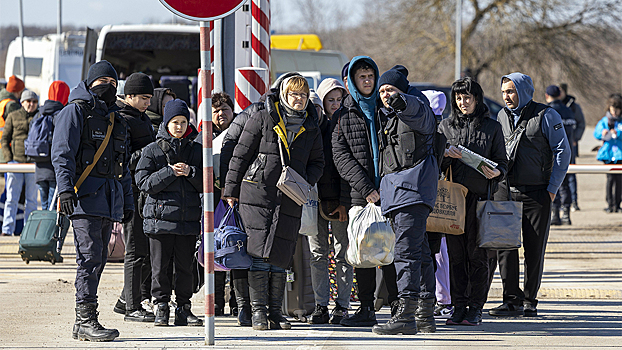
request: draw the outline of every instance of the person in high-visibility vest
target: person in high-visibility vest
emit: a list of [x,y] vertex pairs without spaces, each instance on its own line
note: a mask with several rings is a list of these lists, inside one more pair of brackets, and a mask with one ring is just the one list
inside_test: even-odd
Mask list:
[[[20,99],[25,87],[25,83],[14,75],[11,75],[5,88],[0,91],[0,138],[1,138],[4,127],[6,117],[10,113],[21,108]],[[0,151],[0,163],[5,163],[3,154]]]

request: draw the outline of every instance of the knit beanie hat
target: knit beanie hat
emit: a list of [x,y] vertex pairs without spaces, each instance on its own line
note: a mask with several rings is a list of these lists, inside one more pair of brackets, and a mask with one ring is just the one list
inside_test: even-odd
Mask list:
[[103,77],[110,77],[118,81],[118,76],[116,71],[112,65],[106,60],[102,60],[92,65],[89,69],[87,76],[86,85],[89,86],[97,79]]
[[443,92],[439,91],[431,90],[426,90],[421,92],[426,96],[430,103],[430,106],[436,116],[442,115],[444,110],[446,106],[447,101],[446,96]]
[[175,117],[180,115],[185,117],[189,122],[190,118],[190,115],[187,104],[183,100],[179,99],[175,99],[168,102],[165,106],[164,111],[163,122],[162,122],[164,126],[167,126],[171,119]]
[[37,95],[34,91],[28,90],[24,90],[21,96],[21,98],[20,102],[23,102],[29,100],[36,100],[38,101],[39,99]]
[[48,99],[51,100],[57,101],[65,105],[67,104],[69,95],[70,93],[70,89],[68,85],[63,81],[58,80],[53,82],[50,86],[48,93]]
[[394,86],[404,93],[407,93],[409,85],[409,83],[407,79],[408,71],[404,66],[400,65],[396,65],[389,70],[384,73],[380,78],[378,82],[378,89],[383,85],[388,84]]
[[137,95],[144,94],[153,95],[154,88],[151,80],[147,74],[141,73],[133,73],[126,79],[123,92],[124,95]]
[[8,92],[15,93],[19,92],[25,89],[25,85],[23,81],[14,75],[13,75],[9,77],[9,80],[6,86],[6,89]]
[[350,63],[351,62],[347,62],[342,68],[341,74],[342,80],[344,82],[348,75],[348,71]]
[[554,85],[551,85],[546,88],[546,94],[554,98],[559,97],[561,94],[560,88],[558,86]]

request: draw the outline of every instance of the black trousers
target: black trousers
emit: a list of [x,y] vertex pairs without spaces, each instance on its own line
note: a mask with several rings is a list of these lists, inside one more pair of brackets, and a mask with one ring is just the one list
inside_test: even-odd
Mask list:
[[552,206],[559,211],[559,207],[569,209],[572,203],[572,197],[570,185],[570,179],[569,175],[573,175],[568,173],[565,177],[560,187],[556,197]]
[[489,286],[488,278],[489,274],[488,270],[488,251],[479,247],[477,243],[477,234],[478,228],[476,214],[476,209],[478,196],[471,192],[467,192],[466,202],[465,232],[461,235],[446,235],[446,239],[449,259],[450,273],[450,291],[452,303],[457,306],[468,306],[472,305],[482,308],[486,302]]
[[152,284],[151,293],[156,303],[167,303],[171,300],[172,286],[172,282],[169,276],[169,271],[171,257],[174,257],[174,273],[176,302],[178,306],[189,304],[193,293],[192,286],[193,281],[192,270],[192,262],[196,241],[196,235],[155,234],[149,236],[150,248],[150,255],[152,270]]
[[432,261],[434,269],[434,273],[436,273],[437,267],[437,262],[435,258],[435,254],[439,254],[440,250],[442,238],[446,235],[444,233],[434,232],[426,232],[427,237],[432,259]]
[[622,174],[607,174],[606,189],[606,199],[609,209],[615,210],[620,207],[622,196]]
[[[549,193],[545,188],[526,192],[512,192],[512,199],[523,203],[522,236],[522,242],[524,249],[524,293],[519,286],[519,257],[518,250],[502,250],[496,252],[503,286],[503,302],[518,305],[526,303],[536,306],[538,302],[536,298],[540,286],[543,273],[545,251],[549,233],[550,224],[551,202]],[[507,200],[507,188],[501,185],[495,196],[495,200]]]
[[106,218],[95,216],[80,215],[72,218],[72,221],[76,254],[77,269],[75,282],[76,294],[76,303],[97,303],[97,291],[103,270],[107,261],[108,247],[112,229],[112,221]]
[[[124,261],[124,286],[122,295],[126,303],[126,309],[130,311],[140,309],[140,304],[143,299],[149,298],[150,294],[151,270],[151,265],[149,257],[149,238],[144,234],[143,227],[143,220],[136,211],[131,222],[123,224],[123,229],[126,251]],[[138,194],[134,191],[134,206],[138,209]]]
[[[356,277],[358,289],[358,296],[362,307],[373,307],[374,305],[376,285],[376,268],[355,268]],[[398,299],[398,290],[395,266],[393,263],[388,265],[382,266],[383,274],[388,293],[388,303]]]

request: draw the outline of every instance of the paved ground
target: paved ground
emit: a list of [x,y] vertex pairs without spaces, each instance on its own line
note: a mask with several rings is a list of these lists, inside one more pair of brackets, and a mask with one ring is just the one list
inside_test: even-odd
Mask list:
[[[573,226],[552,228],[547,249],[544,277],[540,293],[539,318],[494,319],[486,314],[481,327],[450,327],[439,325],[437,333],[412,336],[376,336],[365,328],[347,328],[339,326],[314,326],[293,322],[293,330],[260,332],[238,327],[233,317],[218,317],[216,324],[216,349],[466,349],[605,349],[622,348],[622,214],[607,214],[603,212],[605,175],[578,175],[581,211],[572,214]],[[111,343],[92,343],[75,341],[69,337],[73,321],[75,261],[72,239],[69,235],[64,249],[65,263],[53,265],[42,262],[31,262],[28,266],[16,256],[18,238],[0,236],[0,349],[30,349],[51,348],[74,349],[93,348],[104,349],[113,348],[152,349],[204,347],[204,328],[178,327],[156,328],[149,324],[125,323],[121,316],[111,311],[122,286],[123,272],[121,263],[111,263],[106,267],[100,288],[100,319],[104,325],[120,329],[121,337]],[[498,305],[501,293],[501,285],[497,274],[485,309]],[[595,153],[588,152],[595,144],[589,140],[583,143],[580,163],[594,163]],[[192,301],[195,314],[201,314],[204,307],[203,296],[197,293]],[[381,323],[389,318],[389,311],[383,308],[378,317]],[[592,135],[588,129],[586,139]]]

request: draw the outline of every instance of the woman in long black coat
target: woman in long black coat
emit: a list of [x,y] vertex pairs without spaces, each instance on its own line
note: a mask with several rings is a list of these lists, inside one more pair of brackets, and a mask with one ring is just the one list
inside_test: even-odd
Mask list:
[[254,259],[248,278],[250,295],[253,312],[252,320],[253,328],[260,330],[268,329],[268,321],[272,330],[292,327],[280,313],[286,278],[285,269],[291,266],[299,229],[302,207],[278,190],[276,185],[281,173],[282,165],[279,149],[281,147],[285,162],[312,185],[316,183],[322,175],[324,164],[322,140],[313,103],[308,105],[309,89],[306,79],[298,75],[283,79],[278,93],[267,95],[266,108],[253,114],[246,124],[230,162],[223,196],[232,204],[239,200],[241,217],[248,236],[248,252]]
[[[483,90],[477,82],[468,77],[454,82],[451,91],[451,117],[440,122],[439,131],[446,136],[449,147],[445,151],[445,156],[441,166],[443,170],[452,167],[453,181],[464,185],[468,190],[466,202],[465,232],[461,235],[447,235],[446,239],[450,264],[450,288],[451,298],[455,308],[452,317],[446,321],[448,325],[463,325],[476,326],[481,324],[483,306],[486,302],[488,290],[488,252],[477,245],[477,229],[476,208],[478,200],[487,198],[488,186],[492,186],[491,195],[495,190],[498,181],[504,178],[507,171],[507,160],[504,139],[500,123],[489,117],[489,110],[483,100]],[[483,175],[461,161],[462,153],[457,145],[461,145],[472,151],[497,163],[496,168],[482,166]]]
[[156,141],[144,147],[136,168],[135,179],[140,190],[147,194],[142,212],[144,217],[143,228],[150,241],[150,256],[152,268],[152,284],[151,293],[155,300],[155,326],[168,326],[169,310],[168,304],[171,296],[172,283],[169,279],[168,267],[172,256],[175,264],[175,289],[177,308],[175,312],[175,325],[202,325],[202,321],[192,314],[190,300],[192,296],[192,262],[197,236],[200,232],[202,179],[202,146],[194,141],[198,133],[189,123],[189,109],[183,100],[171,100],[165,106],[163,120],[158,132]]

